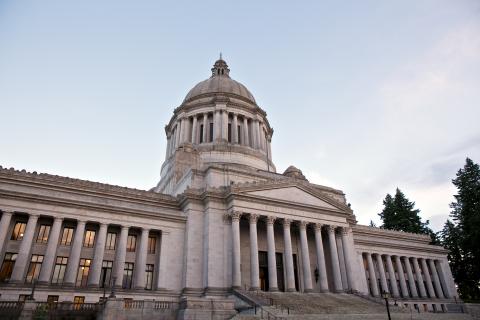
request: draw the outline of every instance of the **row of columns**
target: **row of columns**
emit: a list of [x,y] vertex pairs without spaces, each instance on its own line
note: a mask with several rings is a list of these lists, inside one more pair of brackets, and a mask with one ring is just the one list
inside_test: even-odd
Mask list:
[[[392,256],[387,254],[373,254],[366,252],[364,255],[367,261],[367,271],[369,275],[371,294],[374,296],[380,296],[380,291],[391,293],[393,297],[397,298],[401,296],[405,298],[411,297],[414,298],[437,298],[441,299],[450,297],[447,286],[446,276],[443,271],[438,260],[410,257],[393,256],[395,264],[395,269],[392,260]],[[385,261],[390,282],[391,291],[388,285],[383,261]],[[372,255],[376,260],[377,268],[376,270],[373,262]],[[398,276],[398,280],[400,287],[398,289],[396,273]],[[410,295],[407,286],[407,279],[410,290]],[[378,278],[380,281],[380,289],[378,283]],[[405,279],[405,271],[407,276]],[[430,275],[431,270],[432,278]]]
[[[167,133],[167,159],[182,143],[189,143],[198,144],[202,141],[206,143],[209,137],[209,113],[202,113],[188,117],[184,117],[178,120],[173,130]],[[271,155],[271,135],[267,133],[265,125],[255,118],[252,119],[242,116],[243,120],[241,123],[237,114],[233,113],[231,124],[231,143],[244,145],[267,152]],[[215,110],[213,114],[213,137],[211,137],[213,141],[228,140],[228,136],[229,112],[225,110]],[[242,125],[241,138],[238,134],[238,126]],[[200,125],[203,125],[202,139],[200,137]]]
[[[339,227],[331,225],[324,226],[318,223],[312,223],[304,221],[299,221],[301,253],[304,289],[305,293],[313,291],[310,262],[309,248],[307,234],[307,225],[312,224],[314,228],[316,249],[317,265],[319,273],[320,291],[325,292],[329,291],[326,269],[325,255],[323,248],[322,231],[323,227],[327,228],[329,240],[329,247],[332,265],[333,280],[335,292],[342,292],[343,290],[335,231]],[[260,286],[259,273],[257,229],[257,222],[260,215],[252,214],[248,214],[250,239],[250,275],[251,273],[250,286],[250,290],[258,290]],[[274,228],[274,224],[277,218],[272,216],[266,216],[267,236],[267,248],[269,283],[269,291],[278,291],[278,277],[277,272]],[[283,223],[283,232],[286,279],[286,290],[291,292],[296,290],[295,283],[293,256],[291,234],[291,225],[293,221],[289,219],[281,219]],[[233,264],[233,288],[241,288],[241,272],[240,267],[241,263],[240,246],[240,224],[241,212],[233,212],[231,215],[232,222]],[[354,271],[350,253],[350,244],[348,236],[351,229],[347,227],[340,227],[342,231],[342,242],[344,251],[346,269],[350,272]],[[352,277],[348,277],[348,282],[349,288],[353,288],[354,286]]]
[[[28,265],[37,223],[40,216],[36,214],[29,214],[28,220],[10,280],[13,283],[22,283]],[[48,238],[47,246],[39,275],[38,282],[44,284],[50,283],[53,269],[55,262],[58,243],[64,219],[60,217],[55,217]],[[66,286],[75,286],[87,221],[78,219],[71,247],[63,283]],[[99,287],[109,223],[99,223],[99,229],[95,237],[94,255],[87,282],[89,287]],[[136,251],[134,274],[134,288],[142,290],[145,286],[145,273],[147,258],[149,228],[141,228],[141,234]],[[115,286],[122,287],[123,276],[126,257],[127,240],[130,227],[123,225],[117,239],[113,274],[116,279]],[[4,211],[0,223],[0,252],[3,252],[12,218],[14,212]],[[161,251],[156,262],[157,274],[159,273]],[[161,287],[161,277],[157,276],[157,288]]]

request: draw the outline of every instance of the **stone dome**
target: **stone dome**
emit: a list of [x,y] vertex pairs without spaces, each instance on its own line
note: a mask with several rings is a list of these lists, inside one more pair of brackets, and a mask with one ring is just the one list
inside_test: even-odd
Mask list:
[[283,174],[285,176],[302,180],[308,181],[304,175],[303,175],[302,171],[294,166],[289,166],[285,171]]
[[207,94],[214,94],[219,93],[235,95],[248,100],[253,103],[256,104],[254,97],[244,85],[230,78],[229,73],[230,71],[226,62],[221,58],[216,61],[212,69],[212,76],[208,79],[201,82],[196,85],[189,91],[184,100],[186,102],[194,98]]

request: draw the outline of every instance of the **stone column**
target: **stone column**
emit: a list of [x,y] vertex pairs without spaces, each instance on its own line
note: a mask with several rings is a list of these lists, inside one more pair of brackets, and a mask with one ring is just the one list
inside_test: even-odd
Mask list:
[[49,284],[51,276],[53,267],[55,262],[56,254],[57,247],[61,230],[62,228],[63,218],[57,216],[54,220],[50,233],[48,237],[48,242],[46,251],[40,273],[38,283],[41,284]]
[[403,269],[399,255],[394,257],[399,280],[402,294],[402,298],[403,296],[404,298],[409,297],[409,295],[406,283]]
[[232,224],[232,244],[233,248],[232,265],[233,275],[232,280],[232,284],[233,288],[241,288],[241,256],[240,233],[240,222],[241,212],[234,212],[231,214]]
[[126,249],[128,236],[129,226],[122,226],[115,254],[115,267],[114,272],[116,278],[115,282],[115,286],[122,287],[123,283],[123,275],[124,271],[126,254]]
[[86,222],[84,221],[77,220],[77,225],[69,257],[65,275],[64,285],[69,286],[74,286],[76,282],[77,273],[79,265],[80,256],[83,243]]
[[283,222],[284,232],[284,252],[285,256],[286,280],[286,287],[288,292],[292,292],[296,291],[295,282],[292,247],[291,240],[291,235],[290,230],[291,220],[285,218]]
[[157,275],[156,282],[156,290],[163,290],[167,289],[167,281],[169,274],[168,266],[167,262],[169,258],[167,255],[167,250],[172,244],[169,243],[170,239],[169,233],[162,230],[161,232],[160,245],[160,250],[157,255],[157,261],[155,267]]
[[354,281],[355,275],[352,258],[353,260],[354,256],[354,253],[350,245],[349,236],[351,233],[351,228],[349,227],[342,227],[342,242],[344,253],[345,264],[348,283],[348,287],[352,290],[356,289]]
[[238,135],[238,118],[237,114],[233,114],[232,129],[232,142],[235,144],[239,144],[239,139],[240,137]]
[[379,295],[379,290],[377,282],[376,274],[375,273],[374,266],[371,255],[370,253],[365,253],[367,258],[368,269],[369,275],[370,284],[372,292],[371,292],[374,297],[378,297]]
[[180,140],[179,146],[183,144],[184,143],[186,139],[185,140],[186,133],[185,135],[186,127],[186,120],[185,118],[181,118],[179,122],[180,128],[179,132]]
[[251,285],[250,290],[260,290],[259,271],[258,249],[257,234],[257,227],[258,215],[254,214],[250,214],[249,218],[250,226],[250,249],[251,271],[250,269],[251,277]]
[[192,137],[192,132],[191,134],[192,128],[192,122],[190,121],[190,117],[187,117],[185,120],[185,142],[188,143],[192,143],[191,139]]
[[437,260],[436,259],[434,263],[436,268],[436,269],[438,272],[438,276],[439,276],[443,291],[445,298],[451,298],[452,296],[452,294],[449,288],[448,284],[446,271],[445,271],[441,261]]
[[95,240],[95,248],[93,261],[92,265],[88,279],[88,286],[93,287],[99,287],[103,260],[105,248],[106,239],[107,235],[108,224],[104,223],[100,223],[100,227],[99,230],[98,235]]
[[341,292],[343,291],[343,287],[341,277],[339,262],[338,253],[336,243],[335,230],[335,226],[330,225],[328,228],[329,243],[331,259],[332,261],[332,270],[333,274],[334,286],[336,292]]
[[147,248],[149,233],[150,229],[146,228],[142,228],[142,232],[141,234],[140,241],[136,255],[135,274],[134,281],[135,279],[134,286],[135,289],[145,289],[146,282],[145,279],[145,275],[147,256]]
[[11,220],[13,213],[9,211],[3,211],[2,217],[0,223],[0,254],[2,253],[5,245],[7,241],[8,230],[11,222]]
[[272,158],[271,142],[271,138],[270,134],[267,138],[267,145],[268,159],[271,160]]
[[269,291],[278,291],[277,271],[276,256],[275,244],[274,231],[274,223],[276,218],[270,215],[267,219],[267,238],[268,260],[269,284]]
[[220,110],[216,110],[214,114],[214,137],[213,141],[218,141],[220,138],[221,140],[221,112]]
[[422,258],[423,259],[419,259],[423,272],[423,276],[427,286],[428,294],[431,298],[435,298],[436,297],[432,282],[426,261]]
[[444,299],[444,295],[442,289],[440,281],[436,268],[434,261],[431,259],[429,259],[428,262],[430,268],[432,272],[433,282],[437,294],[437,298]]
[[412,260],[413,265],[414,269],[416,275],[418,288],[420,292],[420,296],[423,298],[428,296],[427,295],[423,280],[423,279],[420,268],[418,262],[417,258],[413,257]]
[[193,122],[192,131],[191,140],[192,144],[197,144],[197,130],[198,132],[197,123],[197,115],[194,115],[193,118]]
[[33,238],[35,234],[36,225],[39,217],[39,215],[34,214],[30,214],[28,220],[23,238],[21,241],[21,243],[17,257],[12,273],[10,280],[10,282],[20,283],[24,281],[24,275],[27,267],[29,263],[29,256],[32,244]]
[[377,265],[379,273],[382,288],[382,292],[389,292],[389,289],[387,284],[385,272],[384,267],[384,265],[380,254],[376,254]]
[[393,297],[397,298],[400,296],[399,293],[394,270],[390,255],[385,255],[386,265],[387,263],[387,268],[389,275],[392,292]]
[[258,128],[259,128],[258,124],[259,124],[257,119],[254,119],[252,124],[253,144],[253,148],[255,149],[259,149],[259,135]]
[[244,128],[243,132],[244,136],[244,143],[242,143],[246,146],[251,146],[250,143],[249,138],[249,134],[248,121],[246,117],[244,117],[243,120],[243,124]]
[[299,225],[300,227],[300,235],[301,249],[303,269],[304,289],[305,292],[312,292],[312,283],[310,263],[309,249],[308,244],[306,228],[309,222],[301,221]]
[[176,150],[180,144],[180,140],[181,126],[181,119],[177,120],[177,121],[174,134],[175,134],[175,137],[174,150]]
[[228,112],[225,110],[223,110],[222,113],[221,118],[222,116],[222,140],[228,141]]
[[207,143],[208,142],[207,137],[208,139],[208,135],[207,134],[209,130],[208,119],[208,113],[204,113],[203,116],[203,133],[202,131],[203,137],[203,143]]
[[410,291],[412,295],[413,298],[417,298],[418,296],[418,292],[417,288],[415,284],[415,281],[411,267],[411,265],[408,257],[404,257],[405,266],[409,283]]
[[171,138],[167,133],[167,145],[166,149],[165,160],[167,160],[169,158],[171,150]]
[[329,290],[328,285],[328,281],[326,272],[325,255],[324,257],[323,241],[321,233],[322,228],[322,224],[315,224],[314,229],[315,227],[315,238],[316,246],[317,262],[317,266],[319,274],[320,290],[322,292],[328,292]]

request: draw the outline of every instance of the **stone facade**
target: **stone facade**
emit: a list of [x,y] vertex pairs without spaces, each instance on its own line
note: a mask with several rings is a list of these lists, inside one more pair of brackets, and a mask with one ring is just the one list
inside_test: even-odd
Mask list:
[[292,166],[282,174],[276,172],[270,146],[273,133],[265,112],[257,105],[253,96],[244,86],[230,78],[228,65],[219,59],[212,69],[212,76],[192,89],[165,128],[168,144],[159,184],[148,191],[139,190],[50,175],[0,168],[0,253],[3,260],[0,272],[0,300],[16,300],[29,295],[35,280],[35,300],[96,302],[113,289],[117,298],[169,301],[180,305],[179,318],[190,319],[214,312],[219,319],[234,315],[232,289],[297,292],[350,292],[377,297],[383,292],[388,292],[403,304],[448,303],[458,298],[444,248],[430,245],[428,236],[385,230],[358,225],[342,191],[310,183],[300,170]]

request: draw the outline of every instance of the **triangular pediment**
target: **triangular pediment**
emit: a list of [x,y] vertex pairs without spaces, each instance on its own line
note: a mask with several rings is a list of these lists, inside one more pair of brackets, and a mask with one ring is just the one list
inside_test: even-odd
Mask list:
[[295,186],[290,186],[286,187],[268,189],[248,191],[244,193],[252,196],[256,196],[284,202],[289,202],[304,205],[320,207],[334,210],[338,210],[339,208],[334,206],[326,201],[320,198],[309,193],[302,189]]

